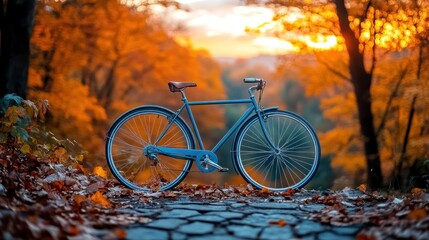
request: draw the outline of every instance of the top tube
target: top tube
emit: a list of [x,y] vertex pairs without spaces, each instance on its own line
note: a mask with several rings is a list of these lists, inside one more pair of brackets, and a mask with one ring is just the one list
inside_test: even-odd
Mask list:
[[248,103],[252,103],[252,100],[250,99],[239,99],[237,100],[220,100],[204,101],[200,101],[188,102],[189,105],[205,105],[222,104],[233,104]]

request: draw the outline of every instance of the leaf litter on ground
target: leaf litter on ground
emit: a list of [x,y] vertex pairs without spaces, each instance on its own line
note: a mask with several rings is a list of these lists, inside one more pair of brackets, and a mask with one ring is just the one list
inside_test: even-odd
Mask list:
[[[185,197],[203,201],[216,201],[232,199],[239,203],[248,203],[257,201],[286,202],[296,202],[301,209],[314,205],[322,206],[321,210],[311,211],[308,216],[312,220],[335,226],[353,226],[358,224],[367,226],[357,234],[357,239],[381,239],[388,238],[429,239],[429,195],[422,189],[413,189],[410,194],[394,195],[367,191],[364,184],[355,189],[347,188],[337,191],[296,190],[292,189],[282,192],[274,192],[267,189],[259,190],[250,185],[242,186],[226,186],[191,184],[182,183],[173,190],[158,192],[135,191],[124,187],[114,180],[106,178],[105,170],[101,168],[88,172],[81,164],[65,165],[65,153],[57,151],[53,158],[42,158],[9,144],[0,144],[0,231],[2,239],[31,239],[38,238],[61,239],[66,237],[71,239],[92,238],[122,238],[127,235],[124,229],[127,225],[148,223],[151,219],[133,210],[137,205],[142,206],[174,200]],[[273,219],[266,224],[283,227],[289,224],[283,219]],[[100,233],[101,229],[108,230]]]

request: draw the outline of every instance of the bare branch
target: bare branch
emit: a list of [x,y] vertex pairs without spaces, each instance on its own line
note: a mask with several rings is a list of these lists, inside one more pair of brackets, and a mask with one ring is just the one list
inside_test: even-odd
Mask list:
[[344,80],[351,82],[351,81],[350,77],[342,73],[333,67],[328,64],[327,62],[323,61],[321,57],[315,52],[314,53],[315,58],[316,56],[317,61],[321,63],[324,66],[330,71],[337,76]]
[[408,70],[409,64],[409,62],[406,66],[400,73],[399,79],[389,97],[386,107],[379,125],[376,131],[377,138],[384,127],[387,119],[387,116],[390,110],[394,97],[396,97],[397,93],[402,82]]

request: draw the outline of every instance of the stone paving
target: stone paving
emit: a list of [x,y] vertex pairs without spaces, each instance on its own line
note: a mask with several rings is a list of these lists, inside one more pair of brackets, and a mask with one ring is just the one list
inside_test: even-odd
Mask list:
[[190,239],[194,240],[201,239],[221,239],[225,240],[244,239],[301,239],[340,240],[354,239],[357,233],[363,228],[364,224],[341,226],[326,225],[309,219],[310,213],[320,211],[326,206],[319,204],[302,204],[289,200],[277,203],[275,199],[259,197],[250,199],[243,198],[222,200],[210,200],[194,199],[187,197],[178,198],[151,204],[139,204],[133,210],[141,216],[152,220],[147,223],[130,226],[126,229],[127,239]]

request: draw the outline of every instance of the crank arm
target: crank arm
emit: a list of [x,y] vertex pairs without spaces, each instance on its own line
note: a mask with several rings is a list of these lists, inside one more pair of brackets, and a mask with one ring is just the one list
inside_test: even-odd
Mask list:
[[224,168],[219,165],[218,164],[214,162],[209,159],[205,159],[204,162],[213,167],[219,170],[219,172],[228,172],[229,170],[228,168]]

